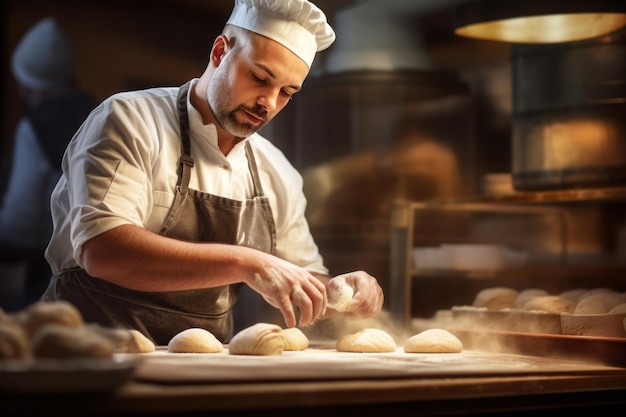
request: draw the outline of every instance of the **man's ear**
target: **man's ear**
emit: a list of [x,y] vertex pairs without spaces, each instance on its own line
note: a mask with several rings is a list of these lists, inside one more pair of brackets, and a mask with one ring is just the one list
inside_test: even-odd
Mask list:
[[210,58],[212,64],[216,67],[220,64],[222,60],[230,48],[229,40],[226,35],[219,35],[215,40],[211,51]]

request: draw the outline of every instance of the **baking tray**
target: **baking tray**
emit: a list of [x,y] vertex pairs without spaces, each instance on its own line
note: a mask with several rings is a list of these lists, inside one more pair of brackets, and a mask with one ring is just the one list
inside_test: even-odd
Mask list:
[[626,338],[544,334],[478,329],[466,329],[451,326],[446,329],[455,334],[462,342],[465,349],[473,349],[485,352],[498,353],[509,353],[534,356],[542,358],[581,361],[611,366],[626,367]]

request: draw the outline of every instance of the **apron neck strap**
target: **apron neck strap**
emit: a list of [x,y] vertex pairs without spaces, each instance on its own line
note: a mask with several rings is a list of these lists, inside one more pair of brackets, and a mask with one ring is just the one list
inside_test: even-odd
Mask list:
[[264,194],[260,179],[260,175],[257,166],[256,161],[252,147],[248,139],[245,144],[245,150],[248,162],[249,170],[250,170],[253,182],[255,194],[257,196],[263,196]]
[[190,128],[187,107],[187,97],[191,82],[191,80],[179,88],[177,99],[177,106],[181,135],[182,151],[179,164],[180,164],[180,172],[178,178],[178,185],[182,190],[186,192],[190,181],[191,169],[194,165],[194,161],[190,154]]

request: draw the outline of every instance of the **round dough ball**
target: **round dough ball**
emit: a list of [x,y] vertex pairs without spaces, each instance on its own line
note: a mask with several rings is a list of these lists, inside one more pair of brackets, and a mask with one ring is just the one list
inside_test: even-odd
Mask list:
[[282,330],[284,341],[284,351],[298,351],[307,349],[309,346],[309,340],[307,336],[298,328],[288,328]]
[[576,306],[575,310],[575,314],[603,314],[607,312],[607,309],[602,300],[596,297],[591,297],[591,296],[579,301]]
[[589,290],[587,289],[581,288],[577,288],[575,289],[567,290],[557,294],[563,298],[572,300],[577,302],[581,297],[584,294]]
[[74,358],[112,358],[115,352],[115,344],[108,338],[84,326],[80,327],[70,327],[60,324],[53,323],[41,327],[36,331],[31,340],[31,350],[34,357],[39,358],[55,358],[59,359]]
[[229,353],[240,355],[264,355],[262,356],[282,355],[285,345],[282,329],[280,326],[268,323],[258,323],[242,330],[232,337],[229,343]]
[[374,328],[366,328],[354,333],[348,334],[341,337],[336,343],[336,350],[343,352],[372,352],[376,353],[383,352],[393,352],[397,349],[397,345],[391,335],[382,330]]
[[57,324],[69,327],[77,328],[83,326],[84,322],[80,311],[71,303],[65,301],[41,302],[31,304],[23,310],[17,312],[14,316],[15,320],[24,328],[29,338],[36,333],[39,328],[49,324]]
[[343,312],[347,310],[349,305],[352,300],[354,293],[353,287],[346,283],[346,275],[340,275],[330,280],[327,287],[327,293],[328,301],[327,306],[339,312]]
[[117,328],[106,327],[95,323],[90,323],[85,325],[86,328],[103,336],[110,340],[115,346],[115,353],[147,353],[155,351],[156,347],[153,342],[138,331],[133,329]]
[[135,329],[129,329],[130,339],[126,348],[126,353],[147,353],[154,352],[156,349],[154,342],[142,333]]
[[18,326],[19,325],[6,321],[8,322],[0,322],[0,359],[24,359],[30,357],[29,343],[25,332],[22,327]]
[[86,328],[107,338],[114,344],[116,352],[125,352],[126,346],[130,342],[131,336],[127,329],[119,328],[113,328],[104,326],[94,323],[90,323],[85,325]]
[[559,296],[550,295],[537,297],[530,300],[523,306],[523,310],[532,311],[540,311],[550,313],[572,313],[576,307],[576,302],[569,299],[566,299]]
[[590,289],[586,291],[580,296],[579,301],[589,296],[597,294],[607,294],[607,293],[611,294],[615,294],[616,292],[612,289],[611,288],[599,287],[600,288],[596,288]]
[[168,351],[175,353],[217,353],[223,351],[223,345],[212,333],[205,329],[201,328],[190,328],[176,334],[168,343]]
[[612,291],[599,291],[588,295],[583,296],[578,302],[574,312],[577,314],[606,314],[614,307],[622,303],[623,296],[619,293]]
[[473,306],[478,307],[483,307],[489,309],[499,309],[510,308],[513,304],[518,295],[518,291],[507,287],[493,287],[489,288],[486,288],[478,292],[473,302]]
[[515,300],[512,305],[512,308],[522,309],[527,302],[536,297],[550,295],[546,290],[533,288],[531,289],[527,289],[519,292]]
[[626,303],[621,303],[612,308],[609,312],[611,314],[626,314]]
[[404,351],[408,353],[458,353],[463,351],[463,344],[457,337],[448,331],[443,329],[433,328],[421,332],[409,338],[404,345]]

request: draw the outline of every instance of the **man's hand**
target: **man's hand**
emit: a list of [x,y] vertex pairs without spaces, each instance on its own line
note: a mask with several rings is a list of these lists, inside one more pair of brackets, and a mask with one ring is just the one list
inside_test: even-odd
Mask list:
[[287,327],[294,327],[296,323],[296,307],[300,312],[299,325],[308,327],[325,314],[327,298],[325,285],[317,278],[305,270],[288,262],[268,254],[263,267],[246,282],[251,288],[263,296],[268,303],[281,311]]
[[328,313],[325,317],[330,317],[339,312],[343,312],[348,315],[352,315],[362,317],[370,317],[380,312],[383,306],[384,298],[382,289],[375,278],[363,271],[356,271],[337,276],[331,279],[327,285],[328,299]]

